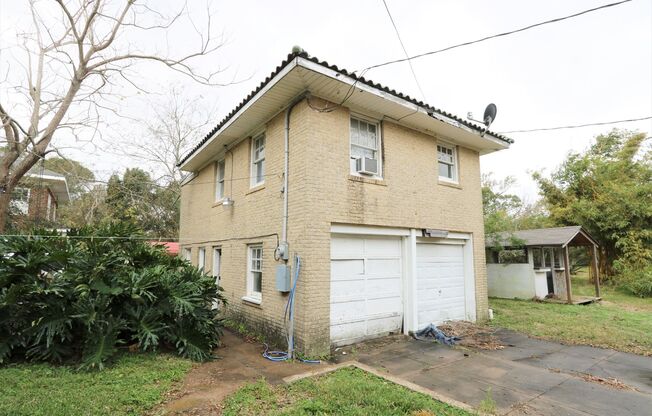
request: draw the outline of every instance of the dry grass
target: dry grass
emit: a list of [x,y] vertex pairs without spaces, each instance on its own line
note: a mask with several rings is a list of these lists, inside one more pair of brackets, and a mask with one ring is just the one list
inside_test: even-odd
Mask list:
[[457,344],[466,347],[487,350],[497,350],[505,348],[494,334],[496,329],[490,327],[478,325],[465,321],[454,321],[443,324],[437,327],[447,335],[462,338]]

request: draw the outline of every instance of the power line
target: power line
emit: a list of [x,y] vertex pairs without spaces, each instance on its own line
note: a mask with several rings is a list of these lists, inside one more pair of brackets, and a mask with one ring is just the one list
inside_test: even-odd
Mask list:
[[398,29],[392,16],[387,4],[385,0],[382,0],[383,3],[395,32],[402,49],[405,55],[408,60],[407,61],[416,84],[421,94],[423,100],[426,101],[426,96],[419,82],[415,72],[414,68],[410,59],[409,60],[409,55],[404,44],[402,40]]
[[488,36],[479,39],[465,42],[440,49],[400,59],[393,60],[378,64],[365,68],[367,70],[380,67],[411,60],[423,57],[478,43],[492,39],[502,37],[521,32],[548,24],[555,23],[577,17],[586,14],[600,10],[616,6],[632,1],[633,0],[624,0],[617,2],[611,3],[589,9],[569,15],[552,19],[522,27],[517,29]]
[[642,121],[652,119],[652,116],[645,117],[612,121],[602,122],[589,123],[577,125],[572,125],[552,127],[530,129],[526,129],[507,131],[499,132],[499,134],[520,133],[525,133],[543,131],[579,128],[593,126],[597,126],[614,124],[630,122]]

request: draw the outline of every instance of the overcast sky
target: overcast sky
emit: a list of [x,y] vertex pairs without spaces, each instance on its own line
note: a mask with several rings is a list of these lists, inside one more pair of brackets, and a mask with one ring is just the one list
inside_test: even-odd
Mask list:
[[[497,132],[645,117],[652,115],[652,2],[648,0],[635,1],[521,33],[415,60],[413,64],[427,103],[463,117],[471,110],[478,119],[490,101],[498,105],[498,116],[491,129]],[[216,111],[215,124],[238,103],[284,59],[294,45],[299,45],[312,55],[351,71],[404,56],[382,0],[311,2],[305,1],[239,1],[212,1],[215,20],[212,27],[224,34],[227,44],[200,64],[225,68],[224,81],[234,76],[243,82],[225,87],[211,88],[197,85],[158,66],[147,66],[145,84],[161,89],[170,83],[182,85],[186,94]],[[499,0],[493,1],[408,1],[386,0],[405,45],[411,55],[429,51],[602,5],[614,0],[538,1]],[[498,179],[511,174],[520,181],[515,193],[532,200],[538,194],[528,172],[545,168],[548,172],[560,163],[568,152],[585,149],[596,134],[610,130],[611,125],[549,132],[509,134],[516,142],[510,149],[482,157],[482,172],[493,172]],[[415,97],[421,96],[406,62],[369,71],[365,77]],[[9,44],[16,27],[26,23],[23,4],[1,0],[1,39],[4,47]],[[133,162],[95,149],[75,156],[101,172],[119,171]],[[189,51],[195,39],[188,27],[178,29],[167,42],[174,53]],[[652,120],[616,125],[652,133]],[[193,16],[200,20],[203,10],[192,0]],[[137,109],[143,104],[133,99],[127,105]],[[174,8],[178,2],[168,1],[166,7]],[[146,117],[146,108],[137,112]]]

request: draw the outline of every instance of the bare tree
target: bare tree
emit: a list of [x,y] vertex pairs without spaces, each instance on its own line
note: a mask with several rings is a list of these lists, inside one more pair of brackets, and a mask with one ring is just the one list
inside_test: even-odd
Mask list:
[[[53,151],[52,140],[63,129],[69,136],[92,138],[102,133],[99,128],[103,112],[110,111],[117,112],[116,107],[109,104],[116,99],[115,90],[123,84],[140,89],[134,66],[140,62],[154,62],[185,75],[198,82],[209,85],[221,85],[214,81],[220,69],[205,73],[194,68],[194,59],[212,53],[221,46],[221,42],[211,36],[210,12],[206,13],[206,25],[201,29],[189,18],[185,4],[176,14],[166,16],[143,0],[77,0],[48,2],[29,0],[32,24],[27,33],[22,34],[21,48],[24,59],[17,59],[19,68],[24,69],[25,77],[18,83],[4,88],[12,93],[3,96],[0,102],[0,116],[4,145],[0,159],[0,232],[4,231],[12,192],[23,176],[40,160]],[[174,57],[158,52],[148,52],[129,40],[141,33],[167,33],[184,17],[190,20],[189,26],[196,31],[198,42],[195,50],[181,57]],[[10,95],[16,98],[10,103],[5,101]],[[17,66],[9,69],[14,73]],[[157,6],[161,3],[151,2]]]
[[138,122],[145,132],[134,137],[124,137],[124,151],[129,157],[139,159],[149,165],[154,171],[154,180],[163,185],[178,184],[182,180],[182,175],[178,165],[182,158],[198,140],[199,136],[206,133],[205,129],[214,119],[213,112],[200,102],[200,97],[190,97],[184,94],[179,86],[173,86],[162,98],[148,101],[148,107],[152,109],[153,115]]

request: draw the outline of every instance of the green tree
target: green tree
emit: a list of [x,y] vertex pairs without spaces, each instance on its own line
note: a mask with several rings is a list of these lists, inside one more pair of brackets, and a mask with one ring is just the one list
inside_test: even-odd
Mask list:
[[570,153],[564,162],[550,177],[544,177],[540,172],[533,175],[538,184],[545,204],[554,222],[565,225],[582,225],[600,244],[600,269],[602,275],[612,279],[617,275],[624,279],[628,270],[642,266],[648,268],[647,280],[652,283],[652,191],[652,151],[644,146],[646,134],[616,129],[608,133],[597,136],[594,144],[584,153]]
[[139,168],[128,168],[121,179],[118,175],[112,175],[108,182],[106,193],[106,204],[107,214],[105,220],[114,220],[137,225],[148,235],[154,237],[176,237],[178,233],[179,219],[179,187],[177,183],[173,182],[167,185],[158,185],[147,172]]
[[[502,242],[500,236],[505,232],[509,233],[523,229],[543,228],[551,225],[551,221],[540,202],[529,204],[525,203],[517,196],[509,192],[516,183],[516,179],[510,176],[500,181],[493,178],[491,174],[482,174],[482,186],[483,208],[486,240],[497,246]],[[519,245],[520,241],[512,236],[511,244],[515,246]]]

